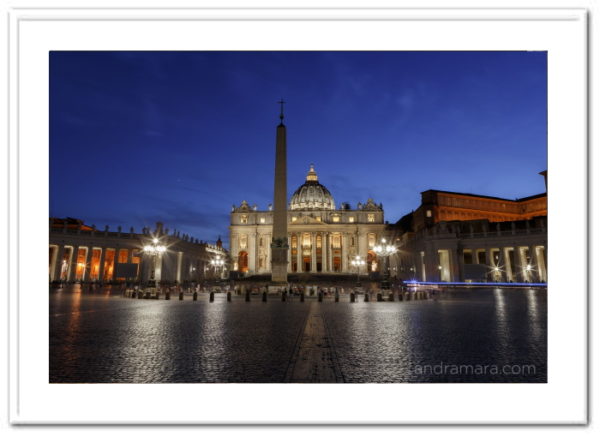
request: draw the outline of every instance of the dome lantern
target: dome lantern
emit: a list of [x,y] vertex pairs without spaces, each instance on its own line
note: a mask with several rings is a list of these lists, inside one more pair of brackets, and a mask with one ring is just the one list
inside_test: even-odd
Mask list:
[[334,200],[331,194],[327,188],[318,182],[318,177],[313,164],[311,164],[307,174],[305,183],[298,188],[291,197],[290,204],[290,210],[335,210],[335,205]]

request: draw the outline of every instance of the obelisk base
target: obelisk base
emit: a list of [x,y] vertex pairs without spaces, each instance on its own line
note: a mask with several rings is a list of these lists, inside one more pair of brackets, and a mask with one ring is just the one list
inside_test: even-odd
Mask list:
[[271,285],[282,285],[287,284],[287,270],[288,264],[287,260],[288,248],[286,247],[271,247],[272,254],[271,277]]

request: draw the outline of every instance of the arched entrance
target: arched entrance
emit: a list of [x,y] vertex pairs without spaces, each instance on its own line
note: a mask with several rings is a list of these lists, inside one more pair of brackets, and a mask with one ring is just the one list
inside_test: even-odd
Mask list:
[[244,251],[240,251],[238,255],[238,269],[239,271],[244,273],[248,272],[248,253]]

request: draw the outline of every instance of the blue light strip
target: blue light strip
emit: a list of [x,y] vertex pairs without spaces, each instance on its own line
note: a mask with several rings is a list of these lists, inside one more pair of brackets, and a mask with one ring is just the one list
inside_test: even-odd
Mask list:
[[410,281],[406,281],[405,284],[408,285],[450,285],[473,286],[505,286],[509,287],[513,286],[522,287],[547,287],[547,283],[525,283],[503,282],[426,282]]

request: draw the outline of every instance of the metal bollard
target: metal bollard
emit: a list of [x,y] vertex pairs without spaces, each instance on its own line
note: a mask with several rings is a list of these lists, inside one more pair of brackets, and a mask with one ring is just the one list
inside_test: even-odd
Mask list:
[[165,300],[170,300],[170,292],[168,289],[165,294]]
[[281,301],[284,302],[286,301],[286,292],[283,292],[281,296]]
[[266,291],[262,293],[262,302],[267,302],[267,295]]
[[227,293],[227,301],[230,302],[232,301],[232,295],[230,291],[228,292]]
[[377,293],[377,302],[381,302],[383,301],[383,297],[382,293]]
[[318,302],[322,302],[323,300],[323,293],[321,292],[319,292],[318,297]]
[[179,300],[182,301],[184,297],[184,293],[182,292],[180,292],[179,295]]
[[210,292],[209,296],[209,300],[210,302],[214,302],[214,292]]
[[250,291],[248,290],[246,290],[245,300],[246,302],[250,302]]
[[393,302],[395,301],[394,293],[392,292],[390,292],[389,295],[388,301]]
[[364,298],[364,302],[369,302],[369,296],[368,292],[366,292]]
[[198,295],[199,294],[195,291],[194,290],[193,297],[193,301],[197,301]]
[[351,303],[355,303],[356,297],[354,293],[352,291],[350,294],[350,301]]
[[301,293],[300,296],[300,302],[304,302],[305,301],[305,297],[304,293]]
[[335,296],[334,302],[339,302],[339,292],[338,294],[336,291]]

